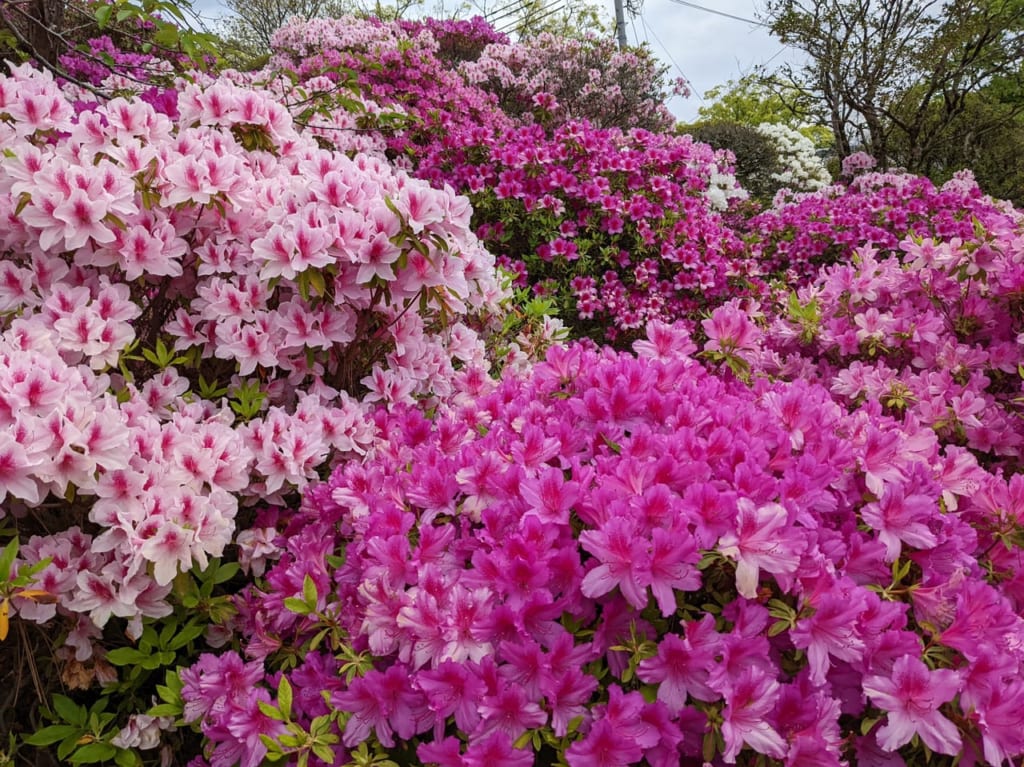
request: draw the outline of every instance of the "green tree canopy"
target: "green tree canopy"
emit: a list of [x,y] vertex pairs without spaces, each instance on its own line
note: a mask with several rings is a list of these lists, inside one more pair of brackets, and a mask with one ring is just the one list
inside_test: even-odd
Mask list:
[[[840,158],[861,150],[870,152],[882,166],[901,165],[913,171],[925,171],[941,153],[976,94],[999,78],[1019,89],[1024,43],[1024,1],[1014,0],[768,0],[766,16],[775,34],[784,42],[804,51],[810,59],[801,69],[783,68],[779,75],[811,99],[820,121],[832,128]],[[1005,105],[989,113],[994,124],[1012,125],[1021,106]]]

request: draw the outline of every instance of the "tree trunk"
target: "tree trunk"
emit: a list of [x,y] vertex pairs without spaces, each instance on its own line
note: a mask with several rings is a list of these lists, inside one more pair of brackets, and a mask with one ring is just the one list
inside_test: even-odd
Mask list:
[[64,52],[60,35],[64,25],[65,7],[65,0],[35,0],[27,7],[30,20],[26,20],[25,36],[32,48],[34,54],[47,63],[57,64],[59,56]]

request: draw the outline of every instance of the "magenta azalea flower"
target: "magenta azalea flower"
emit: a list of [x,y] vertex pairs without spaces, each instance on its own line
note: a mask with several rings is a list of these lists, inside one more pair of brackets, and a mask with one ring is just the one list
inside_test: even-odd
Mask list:
[[750,499],[742,498],[737,502],[738,509],[736,531],[727,533],[720,538],[719,545],[721,553],[736,560],[736,587],[739,594],[750,599],[756,597],[761,568],[778,576],[792,575],[796,570],[806,543],[788,523],[788,513],[784,507],[774,503],[756,507]]
[[959,690],[960,682],[958,674],[950,669],[929,670],[922,660],[905,654],[895,661],[891,676],[874,675],[865,678],[863,685],[864,691],[878,707],[888,712],[888,723],[877,731],[878,744],[887,751],[894,751],[909,742],[917,734],[929,749],[938,753],[957,755],[962,747],[961,737],[955,725],[938,711],[940,706],[954,698]]

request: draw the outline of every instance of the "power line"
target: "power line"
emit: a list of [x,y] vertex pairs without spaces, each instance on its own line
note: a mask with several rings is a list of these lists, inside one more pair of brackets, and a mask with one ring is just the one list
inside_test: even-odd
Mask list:
[[[639,15],[642,25],[645,30],[645,33],[649,33],[659,45],[669,60],[676,68],[683,80],[692,85],[692,81],[687,77],[679,65],[672,56],[668,49],[661,41],[654,30],[648,26],[642,13]],[[701,102],[704,102],[704,98],[698,91],[694,91],[697,95]]]
[[688,7],[727,18],[762,27],[771,28],[770,24],[746,18],[710,8],[705,7],[685,0],[670,0],[672,2]]

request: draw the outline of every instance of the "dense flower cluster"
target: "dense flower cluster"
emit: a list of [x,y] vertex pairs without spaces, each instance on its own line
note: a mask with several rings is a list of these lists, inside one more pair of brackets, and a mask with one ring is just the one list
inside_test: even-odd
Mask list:
[[0,281],[0,496],[26,532],[43,532],[37,511],[49,498],[68,498],[67,512],[46,523],[50,534],[28,540],[16,565],[52,560],[39,578],[50,598],[43,604],[15,596],[13,612],[37,621],[64,616],[81,661],[111,615],[132,619],[136,637],[143,618],[168,614],[167,595],[175,575],[221,555],[235,532],[239,501],[279,501],[329,469],[331,461],[363,452],[371,435],[356,395],[390,404],[448,395],[458,375],[485,374],[484,344],[477,331],[502,298],[491,257],[470,230],[468,200],[408,177],[378,159],[334,154],[295,130],[287,110],[266,93],[219,80],[183,88],[177,101],[177,123],[142,100],[116,99],[79,112],[50,76],[24,65],[0,81],[0,212],[3,222]]
[[[207,655],[183,675],[184,716],[206,733],[210,764],[258,764],[270,749],[295,756],[319,743],[310,764],[346,759],[339,749],[378,752],[402,763],[528,765],[566,760],[571,767],[617,764],[752,764],[759,753],[787,765],[920,764],[925,750],[999,764],[1024,751],[1020,717],[1024,636],[1019,579],[1006,581],[987,525],[997,520],[1020,530],[1024,483],[987,474],[959,447],[942,447],[930,429],[861,411],[848,414],[817,384],[743,382],[709,372],[691,357],[697,349],[682,328],[652,323],[634,355],[571,348],[554,350],[527,380],[509,380],[429,419],[413,408],[377,412],[380,441],[366,460],[339,468],[328,482],[307,491],[303,509],[280,527],[281,558],[241,600],[240,626],[244,654]],[[736,321],[708,319],[709,352],[742,343]]]
[[[815,767],[1004,764],[1024,756],[1024,233],[1021,213],[985,197],[965,172],[938,190],[923,178],[871,172],[871,157],[848,157],[843,183],[820,188],[802,153],[771,208],[750,220],[726,153],[667,132],[656,67],[602,42],[540,38],[515,47],[484,22],[291,21],[278,35],[272,65],[260,73],[186,74],[96,41],[121,70],[76,69],[109,100],[22,65],[0,84],[0,683],[35,684],[51,699],[15,722],[18,746],[54,747],[56,762],[146,765],[191,759],[196,767],[343,764],[608,767],[628,764]],[[20,672],[33,623],[48,632],[42,678]],[[551,306],[586,342],[562,347]]]
[[895,173],[863,173],[846,184],[832,185],[814,193],[799,194],[783,189],[777,194],[773,208],[739,226],[748,231],[752,241],[751,254],[768,273],[783,274],[791,281],[812,278],[821,266],[842,262],[861,244],[893,251],[907,235],[969,241],[977,238],[976,227],[999,232],[1015,219],[1011,206],[985,197],[968,171],[961,174],[937,189],[927,178]]
[[814,282],[789,296],[782,306],[769,309],[770,323],[762,339],[771,353],[750,356],[774,374],[821,380],[846,404],[874,403],[897,415],[907,414],[935,432],[944,443],[967,446],[988,464],[1020,470],[1024,453],[1024,379],[1024,241],[1019,227],[965,241],[908,236],[893,253],[865,246],[854,251],[850,262],[826,268]]
[[457,135],[423,158],[418,174],[436,184],[451,183],[471,197],[479,236],[522,285],[532,284],[536,293],[554,298],[560,314],[580,334],[589,334],[601,341],[639,334],[646,322],[689,316],[729,290],[731,279],[746,275],[740,239],[722,223],[720,212],[742,194],[725,163],[725,156],[687,137],[652,133],[637,129],[625,133],[616,129],[598,130],[586,123],[569,122],[548,136],[539,124],[500,134],[480,129]]
[[568,39],[544,33],[515,44],[498,42],[487,46],[478,58],[460,66],[459,70],[469,81],[497,94],[502,109],[511,116],[529,121],[535,119],[538,103],[544,108],[541,120],[556,124],[571,120],[585,120],[599,128],[640,128],[652,131],[669,131],[676,121],[664,104],[669,87],[674,93],[688,94],[688,86],[684,80],[665,82],[665,68],[658,66],[647,49],[620,51],[611,37]]
[[774,143],[781,170],[771,174],[771,179],[781,186],[796,192],[811,192],[819,190],[831,183],[831,177],[821,158],[816,155],[813,142],[794,128],[781,124],[763,123],[757,127],[757,131],[768,138]]
[[369,121],[367,128],[378,127],[386,140],[392,158],[415,165],[422,145],[441,141],[446,135],[469,126],[487,126],[500,132],[512,128],[514,121],[499,108],[496,95],[467,82],[452,66],[451,57],[459,52],[462,33],[469,35],[465,43],[470,57],[486,37],[475,27],[390,22],[344,16],[336,19],[293,20],[274,33],[274,53],[268,71],[293,70],[308,91],[331,91],[332,87],[316,87],[315,81],[334,81],[334,89],[348,85],[369,100],[388,108],[399,107],[411,119],[392,124]]

